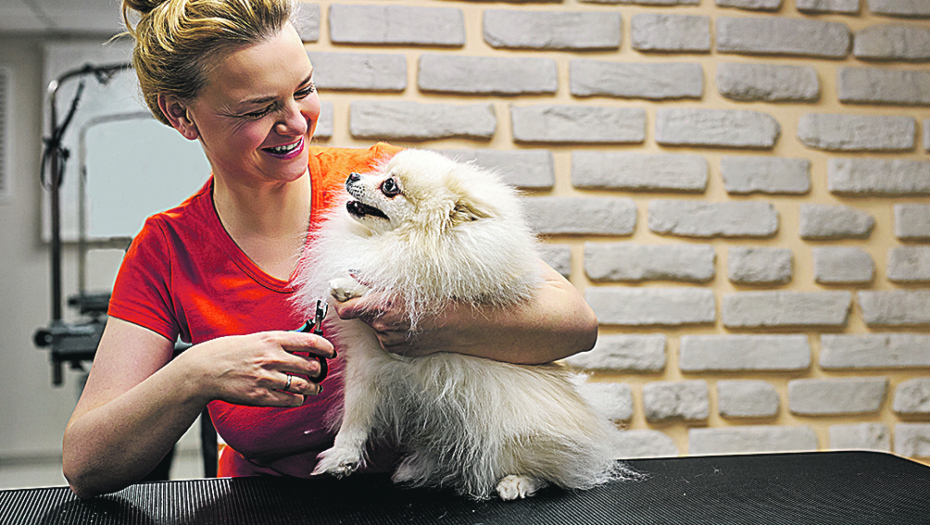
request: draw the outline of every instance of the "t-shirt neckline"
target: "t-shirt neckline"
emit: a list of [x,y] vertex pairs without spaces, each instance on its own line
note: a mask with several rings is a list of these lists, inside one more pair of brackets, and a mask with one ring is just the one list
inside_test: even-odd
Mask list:
[[[233,239],[220,220],[214,201],[214,192],[215,178],[211,175],[205,196],[208,209],[206,215],[210,223],[210,227],[221,233],[219,239],[223,249],[234,263],[245,273],[261,285],[273,291],[281,293],[291,293],[295,291],[293,280],[296,273],[302,265],[300,260],[288,280],[282,280],[267,273],[244,252]],[[304,246],[304,252],[306,252],[306,245],[309,241],[312,228],[317,219],[321,204],[320,192],[315,190],[321,182],[315,174],[317,170],[309,168],[311,201],[310,217],[307,235]],[[311,161],[316,159],[311,155]]]

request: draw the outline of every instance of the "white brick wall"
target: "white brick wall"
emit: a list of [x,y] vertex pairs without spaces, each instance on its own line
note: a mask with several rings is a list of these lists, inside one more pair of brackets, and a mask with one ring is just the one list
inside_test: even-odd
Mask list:
[[930,459],[930,109],[930,2],[909,0],[549,0],[507,3],[460,0],[314,1],[303,6],[302,30],[324,104],[316,141],[337,146],[366,146],[377,140],[433,149],[496,169],[525,192],[530,221],[548,244],[543,257],[583,292],[602,322],[596,349],[566,360],[570,366],[592,373],[605,412],[629,428],[626,437],[629,457],[801,450],[865,448]]

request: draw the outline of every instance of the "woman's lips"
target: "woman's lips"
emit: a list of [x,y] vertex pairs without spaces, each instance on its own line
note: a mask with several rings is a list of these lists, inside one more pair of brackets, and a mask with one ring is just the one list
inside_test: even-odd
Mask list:
[[304,138],[302,137],[297,141],[290,144],[274,147],[264,148],[261,150],[278,159],[287,160],[296,157],[304,150]]

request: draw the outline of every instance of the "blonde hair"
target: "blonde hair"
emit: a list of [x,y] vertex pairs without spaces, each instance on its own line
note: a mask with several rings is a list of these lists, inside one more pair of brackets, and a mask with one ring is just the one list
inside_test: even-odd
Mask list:
[[157,100],[160,94],[171,94],[187,101],[193,100],[204,86],[210,65],[215,65],[217,56],[225,51],[261,42],[277,34],[290,20],[296,8],[295,0],[122,0],[122,16],[128,33],[135,41],[132,62],[146,103],[157,119],[166,124],[171,125],[159,108]]

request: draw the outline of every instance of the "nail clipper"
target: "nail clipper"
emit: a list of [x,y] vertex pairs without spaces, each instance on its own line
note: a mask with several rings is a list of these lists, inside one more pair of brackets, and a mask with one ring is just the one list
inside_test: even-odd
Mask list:
[[[311,333],[320,336],[323,334],[322,323],[328,311],[328,302],[322,299],[316,301],[316,307],[314,319],[308,319],[301,328],[297,329],[296,332]],[[315,355],[309,356],[315,358],[318,362],[320,366],[320,372],[317,378],[315,378],[315,382],[320,383],[328,376],[328,365],[326,357]],[[332,357],[336,357],[335,350]]]

